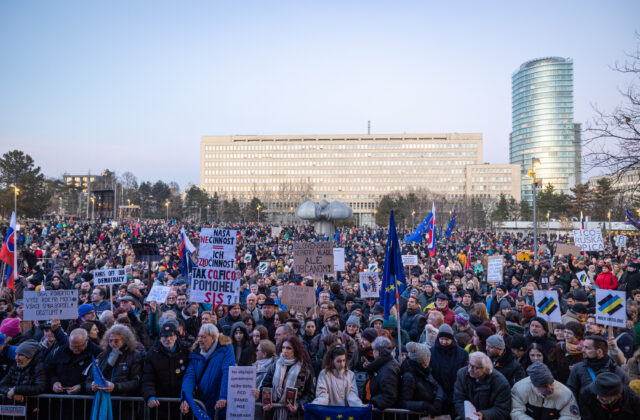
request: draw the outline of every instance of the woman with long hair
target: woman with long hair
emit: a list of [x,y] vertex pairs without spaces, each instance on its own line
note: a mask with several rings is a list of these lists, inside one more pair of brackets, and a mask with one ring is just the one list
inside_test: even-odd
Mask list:
[[269,339],[264,339],[259,341],[255,351],[256,360],[253,364],[256,368],[256,385],[259,390],[261,388],[264,377],[275,361],[275,346]]
[[[314,374],[309,356],[299,338],[293,336],[285,339],[282,343],[280,356],[264,377],[261,390],[267,387],[272,388],[272,402],[286,405],[281,408],[274,408],[268,404],[262,407],[265,412],[274,411],[272,417],[278,420],[291,419],[297,418],[298,410],[302,409],[302,404],[311,402],[315,396]],[[295,388],[297,392],[295,405],[286,402],[287,388]]]
[[334,345],[327,350],[323,358],[322,369],[317,379],[316,392],[316,396],[312,403],[320,405],[359,407],[364,406],[358,395],[358,390],[354,373],[349,370],[347,359],[347,351],[340,345]]
[[237,366],[249,366],[254,362],[255,356],[249,335],[247,331],[247,328],[244,322],[237,322],[232,325],[231,330],[232,345],[234,350],[235,360]]

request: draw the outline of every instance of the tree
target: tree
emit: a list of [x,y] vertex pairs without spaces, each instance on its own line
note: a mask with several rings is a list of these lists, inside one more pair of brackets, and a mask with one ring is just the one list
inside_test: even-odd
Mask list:
[[[587,127],[588,138],[585,139],[586,158],[588,169],[596,167],[605,168],[616,176],[614,181],[617,181],[629,171],[640,169],[640,34],[636,33],[638,45],[634,53],[627,54],[624,63],[616,63],[612,70],[631,76],[632,80],[625,89],[620,91],[622,98],[622,103],[612,111],[606,112],[595,108],[596,115],[591,123]],[[640,183],[636,183],[629,191],[640,191]]]
[[532,207],[531,206],[528,201],[524,200],[523,199],[520,203],[520,211],[519,209],[520,216],[520,220],[525,221],[532,221],[533,217]]
[[582,210],[584,215],[591,215],[591,208],[592,192],[590,189],[589,183],[585,183],[583,184],[579,184],[570,190],[574,194],[571,198],[571,213],[575,215],[579,215]]
[[491,217],[492,221],[501,222],[505,221],[505,220],[509,219],[510,207],[505,195],[504,194],[500,194],[499,202],[498,203],[496,209],[492,212]]
[[[260,199],[253,197],[251,201],[246,205],[244,213],[246,221],[257,222],[260,218],[260,221],[264,221],[265,217],[264,210],[265,210],[264,205]],[[257,210],[259,206],[260,210]]]
[[375,221],[376,225],[381,226],[388,226],[390,217],[391,210],[394,210],[395,202],[393,198],[388,195],[382,197],[375,214]]
[[471,223],[472,227],[481,229],[485,229],[487,220],[486,219],[486,212],[483,205],[481,201],[474,198],[472,198],[471,203]]
[[34,217],[42,215],[47,208],[53,191],[46,184],[44,175],[41,173],[40,166],[36,167],[34,161],[30,155],[18,150],[14,150],[4,154],[0,159],[0,185],[2,188],[2,207],[8,209],[13,209],[14,205],[14,188],[10,185],[15,185],[19,190],[17,204],[18,216],[23,215],[27,217]]
[[509,220],[518,220],[520,212],[520,208],[518,203],[514,197],[510,197],[509,202]]
[[202,189],[196,186],[191,186],[188,190],[184,202],[184,209],[187,216],[192,220],[200,220],[203,214],[206,218],[207,206],[210,200],[206,192]]
[[608,178],[602,178],[597,181],[596,187],[593,193],[593,219],[602,221],[607,220],[607,214],[612,208],[616,206],[616,199],[617,191],[613,188],[611,180]]

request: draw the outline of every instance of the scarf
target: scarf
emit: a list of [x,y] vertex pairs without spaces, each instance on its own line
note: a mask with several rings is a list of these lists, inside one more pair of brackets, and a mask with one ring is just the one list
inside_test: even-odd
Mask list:
[[257,360],[254,364],[255,367],[257,372],[266,372],[271,365],[273,361],[273,358],[264,358],[266,359]]
[[572,344],[568,342],[565,342],[564,344],[568,355],[572,355],[581,354],[583,350],[583,342],[579,342],[578,344]]
[[[287,387],[295,388],[297,377],[301,369],[300,363],[295,359],[285,359],[282,354],[276,362],[276,366],[273,379],[272,400],[275,402],[284,402],[286,393],[285,391]],[[289,368],[285,377],[284,371]]]
[[209,350],[205,352],[203,349],[200,349],[200,353],[204,358],[205,360],[213,353],[217,346],[218,341],[216,339],[212,345]]

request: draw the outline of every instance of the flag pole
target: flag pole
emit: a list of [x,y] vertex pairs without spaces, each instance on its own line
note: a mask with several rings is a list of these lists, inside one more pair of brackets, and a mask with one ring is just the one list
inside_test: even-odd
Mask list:
[[397,350],[398,350],[397,354],[397,358],[398,362],[400,362],[401,352],[401,327],[400,316],[399,295],[397,284],[395,290],[396,296],[397,326],[397,337],[398,345]]

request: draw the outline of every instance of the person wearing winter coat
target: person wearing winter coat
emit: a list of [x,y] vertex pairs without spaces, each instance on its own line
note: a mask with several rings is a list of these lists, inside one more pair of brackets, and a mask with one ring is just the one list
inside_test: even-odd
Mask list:
[[580,420],[580,414],[576,399],[568,388],[560,382],[555,380],[549,368],[541,362],[535,362],[526,370],[529,376],[517,382],[511,390],[511,399],[512,403],[511,414],[511,420],[551,419],[566,420]]
[[346,350],[340,345],[333,345],[325,354],[323,361],[322,369],[317,379],[315,398],[311,404],[331,406],[337,406],[360,407],[364,405],[358,395],[358,390],[354,373],[348,367]]
[[447,324],[443,324],[440,328],[437,338],[434,345],[431,349],[431,361],[432,375],[442,387],[447,397],[445,404],[446,409],[452,409],[452,402],[451,397],[453,393],[458,370],[467,365],[469,358],[469,354],[455,342],[452,329]]
[[401,328],[407,332],[411,341],[418,341],[426,323],[426,320],[422,312],[418,298],[415,296],[409,296],[407,304],[407,311],[401,316]]
[[[198,344],[189,356],[189,364],[182,383],[182,393],[199,400],[204,403],[208,415],[213,418],[217,410],[223,410],[226,406],[229,366],[235,366],[235,357],[230,339],[220,333],[214,324],[203,324],[198,334]],[[180,408],[182,414],[187,414],[190,409],[188,401],[183,401]]]
[[266,374],[276,360],[274,356],[276,349],[274,344],[268,339],[259,340],[258,346],[257,344],[255,354],[257,360],[253,364],[256,368],[256,385],[257,389],[260,389],[263,380]]
[[[263,405],[263,411],[268,412],[273,411],[272,417],[277,420],[296,419],[298,414],[302,409],[302,404],[311,402],[315,395],[315,377],[309,356],[299,338],[292,336],[285,339],[282,343],[280,356],[267,373],[262,382],[262,387],[257,394],[267,387],[272,389],[272,403],[284,404],[279,408],[274,408],[270,405]],[[297,395],[295,405],[286,404],[286,388],[297,388]]]
[[501,373],[507,380],[512,387],[517,382],[525,377],[525,372],[521,365],[515,358],[511,349],[507,347],[502,336],[496,334],[489,337],[486,342],[486,353],[492,361],[495,370]]
[[393,348],[391,342],[385,337],[379,336],[372,342],[372,347],[375,360],[367,365],[365,370],[368,374],[368,386],[366,394],[366,398],[376,409],[383,410],[389,408],[394,407],[398,399],[400,367],[392,355]]
[[616,290],[618,286],[618,281],[611,271],[611,266],[608,264],[603,264],[601,273],[597,275],[595,285],[601,289]]
[[461,368],[457,373],[453,398],[456,413],[459,418],[465,419],[465,401],[470,401],[482,418],[487,418],[491,420],[508,420],[511,409],[511,400],[509,383],[502,374],[495,370],[488,356],[480,352],[470,354],[468,367]]
[[47,388],[47,380],[45,370],[40,358],[40,344],[34,340],[27,340],[22,343],[16,348],[15,353],[16,364],[12,366],[4,377],[0,382],[0,396],[7,399],[20,403],[24,402],[26,396],[33,396],[44,393]]
[[146,355],[142,379],[142,395],[146,403],[151,410],[151,418],[179,418],[180,414],[178,408],[174,404],[167,406],[167,403],[161,403],[157,397],[180,398],[182,383],[188,365],[189,349],[178,339],[176,323],[169,321],[161,326],[159,342],[154,345]]
[[254,355],[253,349],[251,345],[249,334],[246,326],[244,322],[235,322],[231,328],[231,334],[232,344],[234,351],[236,366],[249,366],[253,363]]
[[632,291],[640,288],[640,263],[636,263],[630,262],[627,266],[626,270],[620,277],[619,281],[619,285],[621,289],[626,291],[627,296],[632,296]]
[[604,372],[596,376],[595,381],[585,388],[581,393],[578,401],[583,420],[599,419],[622,420],[633,420],[637,419],[640,412],[640,396],[622,382],[621,378],[613,372]]
[[429,349],[426,345],[411,342],[406,345],[408,352],[408,358],[404,360],[400,368],[401,376],[401,382],[400,405],[402,408],[433,417],[440,415],[445,397],[444,391],[440,385],[433,377],[429,366],[431,357]]
[[623,367],[624,372],[628,375],[630,381],[636,380],[640,379],[640,347],[633,355],[633,357],[629,358],[626,363]]

